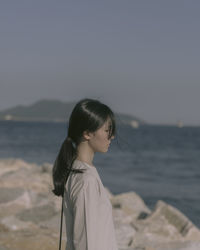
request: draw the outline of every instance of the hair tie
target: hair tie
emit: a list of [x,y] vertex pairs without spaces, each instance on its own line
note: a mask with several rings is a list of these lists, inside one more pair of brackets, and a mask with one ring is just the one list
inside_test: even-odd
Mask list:
[[67,141],[72,142],[73,142],[72,138],[68,136],[66,139]]
[[72,139],[72,138],[68,136],[67,139],[68,141],[72,143],[73,147],[76,148],[76,144]]

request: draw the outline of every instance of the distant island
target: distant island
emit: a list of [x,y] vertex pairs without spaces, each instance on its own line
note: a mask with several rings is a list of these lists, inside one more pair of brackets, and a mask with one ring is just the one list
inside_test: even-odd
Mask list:
[[[0,120],[4,120],[19,121],[30,121],[63,122],[67,122],[70,116],[72,110],[76,102],[63,102],[58,100],[44,99],[34,103],[31,105],[27,106],[19,105],[15,107],[7,109],[0,111]],[[114,111],[116,117],[116,121],[119,123],[127,124],[132,126],[136,128],[140,125],[148,124],[145,121],[132,115],[119,113]]]

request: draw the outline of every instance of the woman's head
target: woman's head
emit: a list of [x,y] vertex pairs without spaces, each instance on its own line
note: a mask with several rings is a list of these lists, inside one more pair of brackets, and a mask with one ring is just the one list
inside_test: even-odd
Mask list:
[[78,169],[72,169],[72,165],[77,156],[78,150],[77,150],[80,143],[87,141],[88,145],[92,148],[94,152],[107,152],[109,144],[114,137],[116,132],[115,118],[113,113],[111,109],[106,105],[97,100],[87,98],[81,100],[77,103],[73,109],[69,119],[68,130],[68,134],[67,138],[63,142],[53,167],[53,181],[55,189],[51,191],[58,196],[63,195],[64,191],[64,185],[66,182],[70,172],[82,173],[82,170]]
[[[83,134],[84,140],[83,138],[83,142],[87,142],[87,147],[89,147],[91,152],[92,150],[94,154],[96,152],[100,152],[104,153],[107,152],[109,146],[111,142],[111,138],[112,140],[114,137],[113,133],[111,131],[111,122],[110,118],[108,118],[101,127],[94,132],[85,131]],[[111,133],[111,137],[110,135]]]
[[77,103],[72,112],[69,120],[68,131],[68,137],[70,137],[77,147],[84,139],[88,139],[91,144],[96,152],[102,152],[106,151],[100,148],[104,144],[109,145],[110,141],[114,136],[116,131],[115,120],[114,115],[110,108],[106,105],[97,100],[86,98],[88,99],[83,99]]

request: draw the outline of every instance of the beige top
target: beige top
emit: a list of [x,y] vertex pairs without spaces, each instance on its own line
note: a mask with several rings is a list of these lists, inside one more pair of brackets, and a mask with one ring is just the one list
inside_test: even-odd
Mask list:
[[78,173],[74,174],[70,173],[65,187],[64,198],[64,205],[63,209],[65,217],[65,221],[67,238],[66,250],[118,250],[113,220],[112,209],[112,205],[111,203],[97,171],[96,167],[90,165],[84,162],[77,160],[75,160],[73,164],[73,168],[80,169],[86,169],[84,173]]

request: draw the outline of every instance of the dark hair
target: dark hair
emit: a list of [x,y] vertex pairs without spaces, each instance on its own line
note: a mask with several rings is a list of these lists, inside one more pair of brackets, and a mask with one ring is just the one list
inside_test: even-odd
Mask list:
[[70,172],[79,173],[83,173],[83,169],[73,169],[72,165],[77,156],[77,152],[76,148],[82,140],[84,131],[93,132],[97,130],[110,118],[109,133],[109,140],[116,133],[115,118],[113,113],[111,109],[106,105],[97,100],[87,98],[79,101],[75,106],[70,116],[69,121],[68,130],[68,134],[67,138],[63,142],[57,157],[54,163],[52,173],[54,188],[52,191],[55,195],[59,196],[63,196],[64,190],[64,186],[67,181]]

